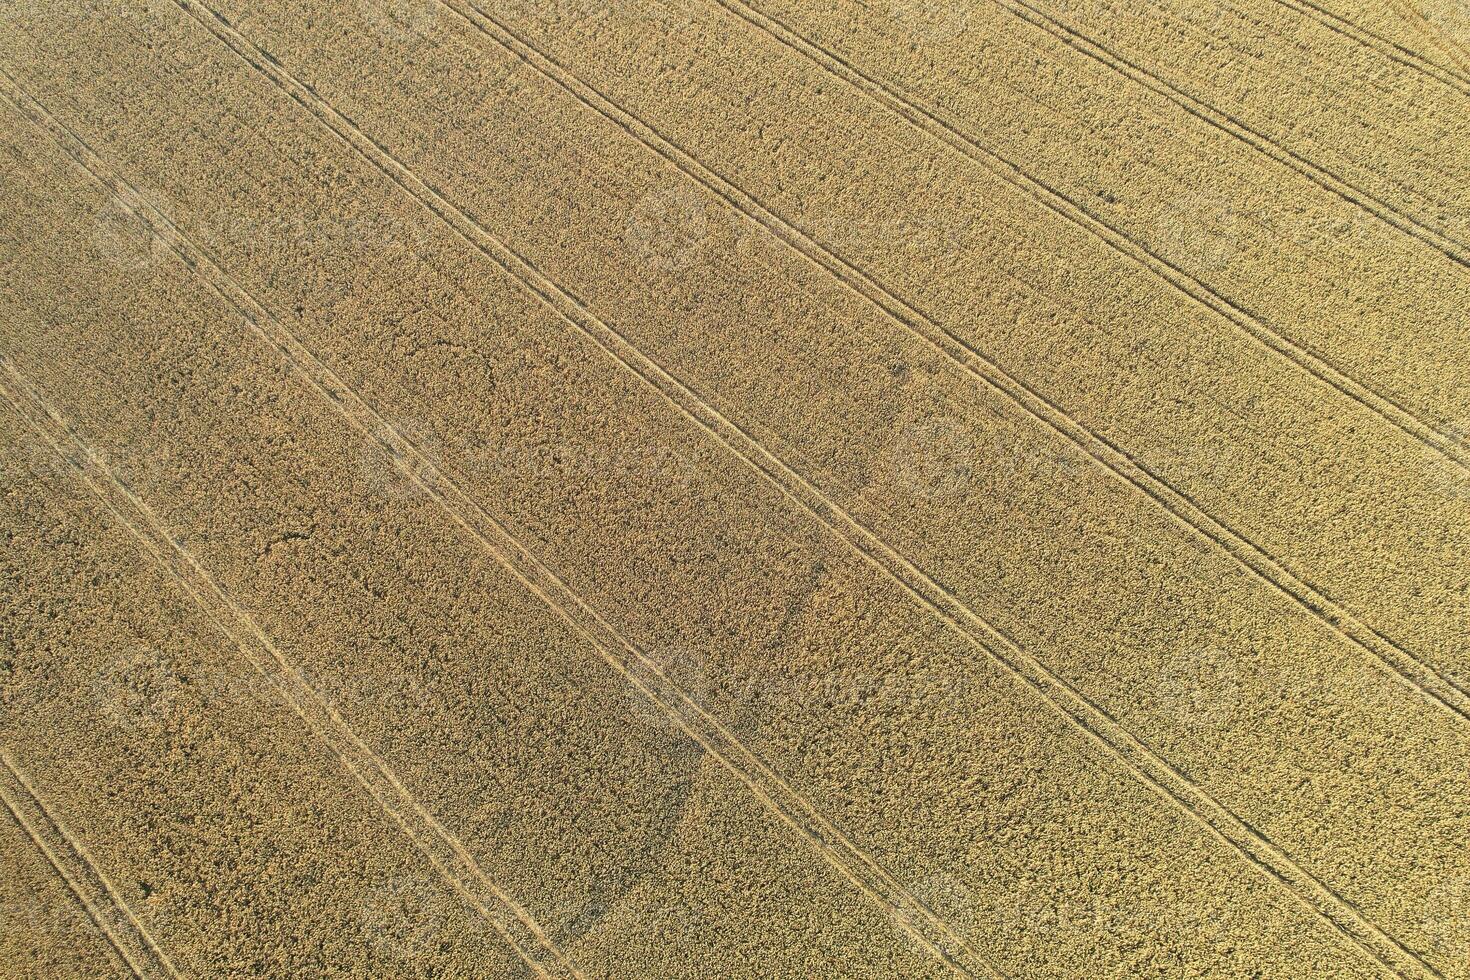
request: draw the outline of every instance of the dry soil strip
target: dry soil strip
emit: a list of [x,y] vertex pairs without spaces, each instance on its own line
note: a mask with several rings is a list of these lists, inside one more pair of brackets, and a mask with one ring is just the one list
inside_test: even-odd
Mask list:
[[808,39],[781,22],[749,6],[742,0],[716,0],[721,6],[869,96],[873,100],[987,169],[1162,279],[1194,301],[1226,319],[1263,347],[1372,411],[1403,432],[1441,454],[1465,472],[1470,474],[1470,456],[1442,431],[1419,418],[1412,410],[1352,379],[1323,356],[1283,336],[1257,316],[1218,293],[1048,185],[1029,174],[982,143],[951,116],[917,99],[890,83],[871,78],[839,55]]
[[1462,266],[1470,269],[1470,255],[1465,244],[1452,239],[1327,171],[1225,112],[1216,109],[1087,37],[1084,33],[1049,15],[1024,0],[991,0],[1026,23],[1051,35],[1074,49],[1171,101],[1190,114],[1252,147],[1348,202],[1374,215],[1409,236],[1420,240]]
[[145,979],[165,975],[176,978],[180,975],[167,956],[93,861],[84,847],[49,809],[8,755],[0,752],[0,800],[48,861],[134,975]]
[[1426,76],[1462,93],[1470,95],[1470,75],[1463,74],[1454,68],[1442,66],[1428,60],[1416,52],[1356,24],[1308,0],[1275,0],[1279,4],[1300,14],[1315,20],[1334,31],[1380,53],[1394,62],[1421,72]]
[[1461,721],[1470,722],[1470,697],[1436,670],[1359,620],[1353,613],[1317,591],[1263,549],[1198,506],[1194,500],[1159,477],[1045,397],[995,364],[954,334],[767,209],[758,199],[716,174],[629,111],[622,109],[577,75],[468,0],[440,0],[485,35],[626,132],[651,151],[830,274],[893,320],[951,359],[975,379],[1080,448],[1097,465],[1152,500],[1186,530],[1219,547],[1253,575],[1300,606],[1350,643],[1363,649],[1395,673],[1401,681]]
[[[553,309],[674,405],[905,589],[925,608],[1003,667],[1033,687],[1063,719],[1120,759],[1160,797],[1184,810],[1378,962],[1405,975],[1432,976],[1435,972],[1393,938],[1359,915],[1352,906],[1167,763],[1005,635],[903,558],[736,426],[444,198],[241,35],[189,11],[244,60],[273,80],[359,153],[475,247],[521,281]],[[601,642],[565,609],[546,600],[605,653],[607,641],[641,661],[665,684],[668,678],[489,516],[424,459],[406,438],[395,450],[395,457],[406,457],[474,514],[489,523],[491,530],[605,634]],[[846,852],[886,877],[879,865],[830,826],[801,796],[672,683],[673,701],[704,723],[771,780],[822,826],[822,835],[794,823],[824,848],[833,834]],[[949,940],[989,965],[941,920],[933,919]],[[622,664],[613,664],[632,684],[667,710],[661,698],[653,697]],[[682,728],[724,762],[723,755],[680,720]],[[494,550],[489,540],[446,503],[447,509]],[[767,793],[736,769],[756,794],[769,801]],[[940,946],[920,937],[948,963],[954,964]],[[380,418],[364,403],[360,408],[370,415],[364,431]],[[904,900],[932,916],[894,882]],[[194,0],[175,0],[188,11]],[[440,498],[433,485],[425,489]]]
[[[51,408],[7,360],[0,358],[0,392],[60,457],[78,470],[84,483],[134,536],[281,695],[283,700],[322,739],[460,895],[486,919],[541,978],[580,977],[525,911],[493,884],[461,844],[416,802],[381,758],[358,739],[334,709],[300,675],[258,625],[160,525],[148,505],[127,489]],[[543,946],[555,964],[549,967],[525,951],[513,928],[496,906],[502,906]]]
[[[406,477],[419,486],[532,593],[594,646],[602,658],[751,790],[777,816],[808,839],[816,850],[846,879],[895,916],[896,921],[939,960],[964,976],[1000,976],[979,951],[904,889],[900,883],[846,837],[776,773],[666,677],[657,665],[617,632],[490,515],[447,477],[301,344],[284,326],[122,179],[101,176],[106,166],[86,144],[29,96],[17,92],[62,132],[46,127],[62,147],[244,318],[249,326],[303,375],[310,387],[392,458]],[[103,475],[119,492],[133,496],[105,471]],[[258,633],[253,621],[237,610],[235,614]],[[525,924],[540,937],[545,935],[526,917]],[[210,579],[209,584],[224,602],[230,602]],[[12,87],[19,88],[6,72],[0,72]],[[161,528],[156,533],[171,545]],[[196,565],[196,576],[208,575]],[[15,369],[0,361],[12,376]],[[270,645],[262,633],[259,642]]]

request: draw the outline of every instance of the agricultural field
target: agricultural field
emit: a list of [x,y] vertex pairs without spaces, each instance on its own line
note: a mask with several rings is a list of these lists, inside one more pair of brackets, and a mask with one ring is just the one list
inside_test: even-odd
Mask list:
[[1470,978],[1470,8],[1461,0],[331,0],[14,0],[0,19],[0,980],[257,977],[902,980],[1113,977]]

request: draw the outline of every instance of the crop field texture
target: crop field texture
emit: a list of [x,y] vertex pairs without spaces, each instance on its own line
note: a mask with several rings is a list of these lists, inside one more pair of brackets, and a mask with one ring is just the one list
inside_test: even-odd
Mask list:
[[0,980],[253,977],[904,980],[1115,977],[1470,978],[1470,0],[4,0],[0,19]]

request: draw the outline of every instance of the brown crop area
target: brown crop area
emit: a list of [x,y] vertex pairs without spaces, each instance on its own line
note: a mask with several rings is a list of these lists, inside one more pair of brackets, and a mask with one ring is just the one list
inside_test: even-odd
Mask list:
[[1470,2],[1445,0],[11,0],[0,17],[0,978],[543,978],[591,980],[1057,978],[1470,978]]

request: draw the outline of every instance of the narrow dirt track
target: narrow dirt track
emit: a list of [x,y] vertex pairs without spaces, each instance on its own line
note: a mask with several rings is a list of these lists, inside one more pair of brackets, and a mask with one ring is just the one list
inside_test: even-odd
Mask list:
[[[45,818],[23,792],[10,794],[0,815],[0,825],[7,861],[2,900],[5,911],[3,957],[11,974],[113,977],[132,976],[131,966],[114,937],[103,928],[109,924],[100,895],[78,879],[75,861],[69,869],[65,857],[66,845],[51,834]],[[25,815],[28,802],[33,813]]]
[[1404,48],[1363,12],[1268,0],[1212,9],[1002,0],[955,7],[757,0],[520,3],[177,0],[91,6],[76,0],[9,15],[1,41],[0,461],[6,481],[0,795],[5,845],[0,976],[905,977],[1470,976],[1470,388],[1467,100],[1450,61]]

